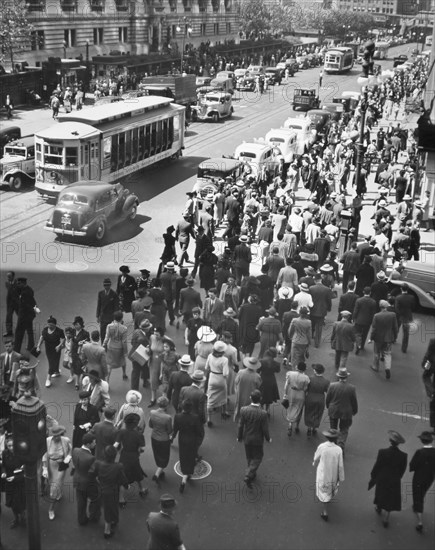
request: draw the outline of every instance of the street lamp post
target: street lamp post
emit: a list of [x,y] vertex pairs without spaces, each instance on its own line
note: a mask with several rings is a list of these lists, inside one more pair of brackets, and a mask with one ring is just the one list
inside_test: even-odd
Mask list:
[[90,46],[89,40],[86,40],[86,63],[90,62],[89,61],[89,44]]
[[181,58],[180,63],[180,69],[181,75],[183,72],[184,52],[185,46],[185,42],[186,36],[190,35],[192,31],[192,25],[190,21],[187,17],[183,17],[183,19],[178,21],[176,29],[177,33],[183,31],[182,40]]

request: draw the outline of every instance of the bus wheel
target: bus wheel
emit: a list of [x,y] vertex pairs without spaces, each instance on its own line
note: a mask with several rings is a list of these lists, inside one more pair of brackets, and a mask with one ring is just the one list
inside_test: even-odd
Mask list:
[[136,218],[137,214],[137,205],[135,204],[132,208],[130,213],[128,217],[130,221],[131,220],[134,220]]
[[20,190],[23,184],[22,177],[20,176],[11,176],[9,180],[10,187],[13,189],[17,191]]
[[219,117],[218,113],[214,113],[212,117],[212,121],[215,123],[219,122]]
[[106,233],[106,224],[104,220],[100,220],[96,228],[95,233],[95,239],[97,242],[101,242],[104,238]]

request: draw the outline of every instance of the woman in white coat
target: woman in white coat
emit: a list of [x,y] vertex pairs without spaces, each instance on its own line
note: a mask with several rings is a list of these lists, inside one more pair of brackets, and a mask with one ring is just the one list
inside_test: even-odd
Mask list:
[[320,517],[325,521],[328,521],[328,503],[331,502],[338,491],[339,482],[344,481],[344,476],[343,453],[341,447],[336,444],[337,439],[339,434],[338,430],[331,429],[322,432],[327,441],[319,445],[314,456],[313,466],[317,467],[316,476],[316,495],[319,501],[323,503],[323,510]]

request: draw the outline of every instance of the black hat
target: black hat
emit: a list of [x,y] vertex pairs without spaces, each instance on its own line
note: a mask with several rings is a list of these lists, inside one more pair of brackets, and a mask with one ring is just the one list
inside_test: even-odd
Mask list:
[[84,399],[90,397],[91,393],[92,392],[85,390],[83,390],[78,393],[79,399]]
[[142,275],[146,277],[149,277],[150,273],[150,271],[146,269],[141,269],[139,270]]
[[84,326],[84,321],[82,317],[81,316],[77,316],[74,318],[73,325],[78,324],[80,324],[83,328]]
[[91,443],[96,440],[96,436],[94,434],[90,433],[85,433],[82,438],[82,443],[86,445]]
[[134,413],[130,413],[129,415],[128,413],[124,419],[124,423],[127,425],[130,425],[139,424],[140,420],[140,418],[138,414]]
[[101,380],[101,379],[100,375],[98,371],[94,369],[93,369],[88,372],[88,376],[91,376],[99,380]]
[[17,282],[21,282],[25,283],[27,282],[27,278],[25,277],[19,277],[18,279],[17,277]]
[[174,497],[172,495],[168,494],[163,494],[160,498],[160,502],[161,506],[163,509],[167,509],[174,508],[176,505],[176,501]]
[[103,281],[103,285],[111,285],[112,283],[110,278],[105,278]]
[[47,323],[50,324],[58,325],[57,324],[57,320],[52,316],[51,316],[47,319]]
[[125,273],[130,273],[130,270],[128,266],[124,265],[122,265],[119,269],[120,272]]

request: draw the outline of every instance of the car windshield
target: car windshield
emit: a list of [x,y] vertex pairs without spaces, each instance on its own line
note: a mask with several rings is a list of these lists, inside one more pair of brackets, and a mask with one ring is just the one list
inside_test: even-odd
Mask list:
[[255,159],[256,157],[255,153],[249,152],[243,152],[243,151],[239,153],[239,156],[242,157],[252,158]]
[[59,200],[59,203],[65,203],[84,204],[88,204],[88,199],[87,197],[83,195],[79,195],[72,193],[69,193],[62,195]]
[[296,130],[302,130],[303,128],[302,126],[295,123],[292,123],[288,124],[288,127]]
[[4,154],[7,155],[22,156],[20,157],[26,158],[26,149],[21,147],[9,146],[5,146],[4,150]]
[[213,103],[216,102],[217,104],[220,100],[221,99],[217,96],[212,96],[208,95],[205,97],[206,101]]
[[318,123],[316,122],[321,122],[323,119],[323,117],[319,114],[308,114],[308,116],[312,121]]
[[269,142],[274,143],[285,143],[285,140],[283,138],[277,137],[270,137],[269,140]]

